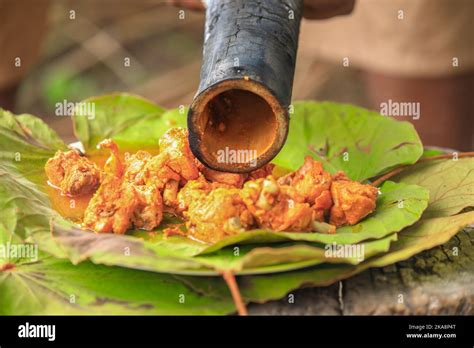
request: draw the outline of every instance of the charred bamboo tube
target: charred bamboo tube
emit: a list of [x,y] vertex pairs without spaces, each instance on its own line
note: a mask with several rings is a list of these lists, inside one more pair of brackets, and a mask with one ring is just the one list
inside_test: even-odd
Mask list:
[[231,172],[249,172],[267,163],[276,156],[285,143],[289,126],[288,108],[290,104],[301,16],[303,7],[302,0],[259,1],[255,0],[208,0],[207,5],[204,47],[199,89],[191,105],[188,116],[189,139],[191,150],[198,159],[212,169]]

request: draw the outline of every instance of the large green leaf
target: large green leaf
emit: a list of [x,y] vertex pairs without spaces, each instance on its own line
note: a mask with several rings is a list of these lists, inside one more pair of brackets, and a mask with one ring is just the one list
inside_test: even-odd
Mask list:
[[98,143],[105,138],[113,138],[122,148],[133,149],[150,148],[157,147],[159,138],[167,129],[177,126],[184,126],[186,123],[186,110],[177,110],[169,112],[165,112],[165,110],[153,103],[140,97],[121,93],[123,94],[114,94],[86,99],[84,102],[93,104],[95,111],[95,118],[77,116],[73,118],[75,133],[87,152],[94,151]]
[[430,190],[430,195],[429,206],[423,215],[425,218],[432,217],[448,216],[459,212],[465,208],[474,206],[474,158],[465,158],[456,160],[451,159],[420,163],[412,167],[407,169],[397,176],[396,179],[402,182],[420,185]]
[[[26,264],[18,267],[16,275],[3,273],[0,277],[0,286],[4,291],[0,293],[0,304],[7,304],[1,314],[63,314],[68,313],[135,314],[222,314],[232,312],[233,308],[225,283],[217,278],[176,276],[170,276],[83,263],[77,266],[71,266],[66,261],[47,259],[37,264]],[[455,216],[453,220],[447,217],[425,220],[411,227],[400,234],[400,240],[392,244],[389,252],[381,256],[371,258],[358,266],[325,264],[307,269],[270,275],[245,276],[238,278],[240,289],[246,302],[262,302],[283,297],[287,293],[301,286],[325,286],[354,275],[370,267],[380,267],[403,260],[422,251],[443,243],[464,226],[474,221],[474,211]],[[185,305],[179,302],[183,295],[186,300]],[[70,304],[71,296],[75,298],[76,304]],[[127,282],[127,288],[123,287],[124,278]]]
[[205,297],[194,291],[181,280],[172,276],[117,267],[109,267],[85,262],[75,266],[64,260],[60,260],[45,256],[35,262],[19,264],[7,271],[0,272],[0,315],[63,314],[126,314],[145,315],[149,314],[172,315],[202,315],[209,314],[216,315],[234,312],[234,305],[229,295],[217,298],[208,293]]
[[[66,145],[54,131],[40,119],[34,116],[28,114],[14,115],[7,111],[0,108],[0,128],[3,142],[2,143],[2,152],[16,152],[20,150],[16,147],[27,148],[30,152],[37,149],[48,150],[65,149]],[[13,140],[7,143],[7,139]]]
[[138,122],[132,126],[125,129],[114,135],[113,138],[119,145],[123,144],[124,148],[139,148],[148,147],[152,148],[157,146],[159,138],[169,129],[173,127],[186,127],[186,122],[187,108],[175,109],[156,114]]
[[13,167],[18,170],[20,174],[35,182],[39,186],[44,188],[46,185],[46,181],[43,175],[45,162],[54,154],[57,149],[66,149],[66,146],[54,131],[38,118],[25,114],[16,116],[7,111],[0,109],[0,163]]
[[224,270],[231,270],[238,274],[256,274],[280,272],[306,267],[324,262],[357,264],[369,257],[388,250],[390,243],[396,239],[396,233],[383,238],[350,245],[356,250],[362,248],[363,255],[355,254],[343,257],[326,256],[326,250],[328,246],[319,244],[293,243],[281,243],[270,246],[248,245],[229,247],[209,254],[194,256],[168,248],[166,244],[156,245],[140,241],[133,237],[104,234],[98,235],[71,228],[54,228],[53,235],[55,246],[51,245],[52,239],[40,240],[45,235],[34,236],[35,241],[39,242],[42,247],[48,251],[59,245],[60,253],[54,255],[63,256],[64,251],[71,262],[78,263],[87,259],[99,264],[114,265],[145,270],[168,273],[195,275],[218,275]]
[[[279,299],[291,291],[303,286],[327,286],[352,276],[372,267],[383,267],[409,258],[421,252],[445,243],[459,231],[466,226],[474,223],[474,212],[468,212],[454,216],[425,219],[406,229],[398,234],[398,240],[392,243],[388,252],[372,257],[357,265],[339,264],[323,264],[305,269],[275,274],[245,276],[239,278],[239,286],[243,296],[247,301],[258,302]],[[186,279],[187,284],[197,291],[207,290],[214,295],[225,296],[225,288],[217,282],[212,282],[205,278],[191,277]]]
[[308,101],[294,103],[294,112],[291,117],[289,134],[285,145],[274,161],[277,165],[294,170],[300,166],[307,154],[323,161],[327,170],[332,171],[343,170],[351,179],[361,181],[373,177],[401,164],[412,164],[423,154],[423,148],[421,142],[413,126],[407,122],[399,122],[392,119],[359,107],[328,102],[320,103]]
[[[444,243],[465,226],[474,222],[474,212],[469,212],[450,218],[429,219],[418,223],[399,234],[399,240],[393,243],[388,253],[371,258],[358,265],[330,264],[323,264],[313,267],[295,271],[273,274],[238,277],[239,286],[245,302],[263,302],[281,298],[291,291],[302,286],[326,286],[359,273],[371,267],[382,267],[408,258],[418,253]],[[195,292],[220,299],[222,301],[229,298],[228,290],[224,282],[218,278],[200,277],[174,276]]]

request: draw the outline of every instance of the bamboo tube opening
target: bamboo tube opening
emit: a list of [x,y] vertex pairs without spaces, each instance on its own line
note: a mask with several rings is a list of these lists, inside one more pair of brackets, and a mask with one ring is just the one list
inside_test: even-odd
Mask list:
[[191,149],[200,160],[213,169],[234,172],[247,172],[255,169],[270,161],[278,152],[284,144],[288,129],[288,120],[285,112],[271,93],[260,84],[242,79],[238,80],[228,81],[206,91],[191,107],[192,113],[190,128],[190,139]]
[[202,115],[199,121],[200,126],[203,130],[203,146],[211,153],[219,154],[221,150],[225,151],[220,153],[224,155],[227,148],[228,157],[224,156],[221,161],[232,161],[232,152],[228,151],[236,151],[235,155],[240,154],[235,160],[236,163],[242,163],[254,161],[269,149],[275,140],[277,129],[277,124],[276,119],[270,106],[264,99],[251,92],[243,90],[230,90],[221,93],[210,100],[206,105]]

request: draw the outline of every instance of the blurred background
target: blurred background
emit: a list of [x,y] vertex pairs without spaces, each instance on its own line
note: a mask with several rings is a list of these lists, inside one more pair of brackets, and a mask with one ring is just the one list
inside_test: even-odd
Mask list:
[[[0,0],[0,17],[6,19],[0,23],[0,96],[0,106],[18,113],[29,113],[40,116],[67,141],[74,141],[70,118],[54,115],[55,104],[64,100],[75,102],[90,96],[119,91],[125,91],[138,94],[168,108],[189,105],[198,86],[205,13],[183,9],[172,6],[161,0],[49,0]],[[380,103],[389,99],[410,102],[420,102],[422,117],[418,124],[412,120],[428,144],[467,150],[473,147],[473,80],[474,56],[472,38],[473,1],[455,0],[431,0],[441,5],[434,8],[424,0],[410,2],[398,0],[381,1],[359,0],[352,15],[321,21],[303,21],[294,82],[293,100],[312,99],[351,103],[380,111]],[[440,16],[440,20],[430,26],[425,18]],[[454,134],[445,141],[441,128],[448,132],[450,127]],[[22,58],[20,67],[14,65],[16,56]],[[444,108],[441,116],[428,116],[437,112]],[[383,9],[377,4],[382,2],[389,6]],[[428,126],[437,122],[441,122],[440,127]],[[21,7],[20,11],[13,10],[14,6]]]

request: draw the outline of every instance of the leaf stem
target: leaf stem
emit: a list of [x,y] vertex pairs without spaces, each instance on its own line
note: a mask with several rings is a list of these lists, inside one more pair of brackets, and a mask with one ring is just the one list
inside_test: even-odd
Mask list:
[[[405,165],[395,168],[381,176],[375,180],[370,184],[377,187],[385,181],[394,176],[398,174],[404,170],[413,166],[420,163],[432,161],[442,159],[446,159],[453,158],[453,153],[449,154],[446,154],[420,158],[418,161],[413,164],[409,165]],[[474,157],[474,152],[462,152],[457,155],[458,158]]]
[[242,299],[239,288],[234,275],[232,271],[228,270],[224,270],[226,271],[221,271],[221,273],[230,291],[234,301],[238,314],[242,316],[247,316],[248,312],[245,304]]

